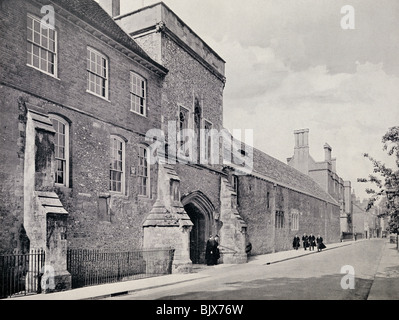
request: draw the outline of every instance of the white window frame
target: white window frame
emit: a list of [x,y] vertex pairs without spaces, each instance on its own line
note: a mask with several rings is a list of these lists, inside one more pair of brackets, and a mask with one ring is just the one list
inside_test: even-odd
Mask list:
[[[109,97],[109,60],[107,56],[95,49],[91,47],[87,46],[86,55],[86,63],[87,81],[87,85],[86,92],[90,93],[96,96],[104,99],[108,101]],[[88,65],[88,61],[92,62],[90,53],[90,61],[87,56],[88,52],[95,54],[95,58],[94,65],[98,64],[97,62],[98,58],[102,59],[106,62],[105,75],[105,76],[99,74],[95,71],[91,70]],[[90,75],[94,75],[95,79],[99,78],[105,80],[104,87],[105,95],[100,94],[95,91],[96,90],[92,91],[90,88],[90,83],[93,81],[90,81]],[[94,83],[94,86],[96,86],[96,83]]]
[[[147,146],[143,145],[139,145],[138,152],[138,168],[137,172],[138,182],[137,180],[138,186],[138,196],[140,197],[147,198],[151,198],[151,187],[150,166],[150,158],[149,160],[150,154],[149,149]],[[141,174],[140,169],[144,167],[140,164],[142,159],[146,160],[146,175]],[[146,194],[141,194],[142,188],[142,182],[141,184],[142,178],[146,178],[146,184],[145,188],[146,190]],[[146,153],[143,158],[141,153],[142,150],[145,150]]]
[[[146,117],[147,115],[147,82],[145,78],[136,73],[131,71],[130,74],[130,111],[143,116]],[[141,110],[137,110],[137,106],[135,102],[134,98],[142,99],[143,103],[143,112],[141,112]],[[139,109],[141,108],[141,104],[139,104],[138,107]],[[141,96],[140,94],[137,90],[141,91]],[[136,80],[136,83],[134,83],[134,80]],[[139,82],[137,85],[137,81]]]
[[[27,42],[27,60],[29,59],[31,61],[27,61],[27,65],[46,74],[55,78],[57,78],[58,70],[58,59],[57,30],[48,28],[43,28],[41,23],[41,19],[33,15],[28,13],[26,18],[32,19],[32,23],[34,24],[35,22],[40,24],[39,43],[35,41],[35,33],[33,25],[30,26],[29,26],[27,21],[27,34],[26,38]],[[48,72],[49,53],[53,55],[54,65],[54,73]],[[38,58],[39,66],[35,66],[33,61],[34,57],[34,46],[39,48],[38,54]],[[49,45],[50,43],[50,39],[49,35],[50,31],[54,33],[54,51],[51,50]],[[42,67],[42,63],[44,60],[47,64],[46,71]],[[42,42],[43,38],[47,38],[47,47]],[[44,51],[46,54],[46,59],[42,59],[41,56]],[[47,30],[47,36],[43,35],[42,32],[43,30]],[[31,33],[31,39],[29,39],[29,33]],[[30,45],[31,51],[28,50]]]
[[[61,117],[53,114],[49,114],[49,116],[50,120],[54,120],[64,125],[65,126],[65,130],[64,137],[65,135],[64,144],[64,159],[55,157],[56,160],[60,160],[65,162],[64,180],[63,183],[61,183],[55,182],[55,185],[69,187],[69,167],[70,163],[69,158],[70,160],[69,139],[69,134],[70,130],[69,126],[70,126],[68,121]],[[56,180],[57,174],[57,169],[56,167],[55,178]],[[58,141],[55,141],[55,148],[56,146],[56,142],[58,145]],[[57,129],[56,131],[58,135],[59,134]]]
[[[109,156],[110,164],[109,189],[110,192],[118,194],[125,194],[125,178],[126,172],[125,165],[126,141],[120,137],[116,135],[111,135],[110,138],[110,154]],[[113,166],[112,168],[114,160],[119,161],[113,155],[114,140],[121,143],[122,148],[121,167],[121,171],[115,169]],[[121,174],[121,189],[120,191],[116,190],[113,190],[112,182],[113,180],[111,174],[111,172],[117,172],[119,171]]]

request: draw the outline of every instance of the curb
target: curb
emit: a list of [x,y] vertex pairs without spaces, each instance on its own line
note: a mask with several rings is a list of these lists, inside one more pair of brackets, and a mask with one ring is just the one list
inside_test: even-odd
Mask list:
[[[311,252],[304,254],[299,254],[301,255],[285,258],[278,260],[270,262],[268,262],[261,265],[268,265],[278,263],[284,261],[290,260],[301,257],[306,256],[312,254],[318,253],[318,251],[313,251],[315,252]],[[342,245],[330,248],[327,248],[322,251],[325,251],[331,250],[335,249],[350,245],[354,244],[352,243],[353,242]]]
[[95,296],[93,296],[88,298],[76,299],[79,300],[97,300],[107,298],[114,297],[122,295],[127,295],[136,292],[153,289],[158,288],[166,287],[166,286],[178,284],[192,281],[206,278],[210,277],[205,275],[197,278],[191,279],[189,279],[167,283],[159,285],[155,285],[147,287],[140,288],[122,291],[106,294]]
[[[86,297],[71,299],[71,297],[78,296],[80,295],[72,290],[64,291],[65,296],[60,292],[54,293],[60,297],[50,296],[53,294],[33,295],[31,296],[37,298],[30,299],[23,299],[28,296],[23,297],[19,297],[11,298],[11,300],[95,300],[119,296],[122,295],[127,295],[136,292],[169,286],[202,279],[209,278],[211,275],[202,274],[198,274],[194,277],[195,273],[190,273],[183,275],[177,275],[175,276],[186,277],[186,279],[175,280],[171,279],[171,281],[160,284],[155,284],[148,286],[144,286],[136,288],[127,289],[127,288],[116,289],[113,292],[111,287],[109,290],[109,292],[105,293],[94,294],[90,296],[88,293]],[[310,254],[319,253],[316,251],[299,254],[295,256],[283,258],[276,260],[264,263],[259,263],[256,265],[269,265],[306,256]],[[351,245],[356,242],[352,241],[350,242],[348,241],[347,243],[332,247],[333,248],[326,248],[324,251],[332,250],[338,248],[346,246]],[[232,267],[231,263],[223,266],[226,267]],[[97,286],[85,287],[88,288],[92,288]],[[84,288],[79,288],[76,290],[83,289]],[[252,263],[249,260],[248,263]],[[99,287],[104,285],[98,285]]]
[[[257,260],[248,261],[249,264],[260,265],[268,265],[277,263],[301,257],[303,257],[310,254],[318,253],[317,251],[311,252],[308,251],[308,252],[288,257],[284,257],[276,260],[271,260],[270,262],[262,263],[261,261],[257,262]],[[346,246],[351,245],[356,242],[355,241],[351,241],[350,243],[349,241],[346,243],[342,243],[342,244],[327,248],[322,251],[326,251],[331,250],[338,248],[340,248]],[[268,259],[263,259],[266,260]]]

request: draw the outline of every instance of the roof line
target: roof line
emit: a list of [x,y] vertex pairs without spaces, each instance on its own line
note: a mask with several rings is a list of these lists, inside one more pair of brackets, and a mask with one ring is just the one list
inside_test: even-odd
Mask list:
[[[314,198],[334,205],[339,206],[339,203],[334,199],[327,193],[326,193],[322,190],[330,199],[323,199],[320,197],[316,195],[312,194],[308,192],[289,185],[285,183],[279,181],[273,178],[269,177],[263,173],[257,172],[256,170],[252,169],[251,173],[243,172],[247,175],[262,179],[291,190],[300,193],[307,195]],[[231,164],[227,166],[230,167],[239,171],[240,171],[240,167]]]
[[162,1],[155,3],[127,13],[117,16],[113,18],[115,20],[120,19],[139,12],[155,7],[159,5],[163,6],[171,12],[177,18],[180,23],[186,26],[188,30],[194,34],[197,38],[201,40],[210,51],[219,59],[224,63],[226,63],[226,61],[213,49],[190,27],[172,10]]
[[[125,36],[128,40],[127,42],[131,41],[133,43],[128,43],[115,39],[113,35],[106,29],[100,28],[94,23],[85,17],[67,7],[55,0],[50,0],[50,2],[59,7],[66,12],[73,16],[77,19],[83,22],[91,28],[98,32],[103,36],[116,43],[135,55],[140,59],[143,61],[132,59],[137,63],[155,73],[159,72],[162,76],[168,73],[168,69],[154,60],[129,36],[108,14],[96,1],[93,1],[93,4],[97,6],[105,15],[107,15],[119,32]],[[90,33],[97,38],[104,42],[108,43],[88,30],[78,25],[77,26]],[[33,0],[33,1],[41,4],[45,2],[41,0]],[[153,67],[150,68],[142,62],[145,61]],[[122,52],[123,54],[127,55],[120,50],[113,46],[111,46],[115,49]],[[138,47],[134,48],[133,42]]]

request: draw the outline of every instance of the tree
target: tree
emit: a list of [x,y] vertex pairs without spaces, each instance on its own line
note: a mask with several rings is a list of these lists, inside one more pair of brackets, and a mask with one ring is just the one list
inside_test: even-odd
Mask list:
[[389,216],[390,220],[388,228],[391,233],[399,234],[399,126],[389,128],[386,134],[382,137],[383,150],[387,151],[388,155],[396,157],[395,161],[396,167],[393,169],[388,167],[380,161],[373,158],[365,152],[364,157],[369,159],[373,165],[373,174],[371,174],[366,178],[359,178],[357,182],[366,182],[371,183],[376,186],[376,189],[366,188],[366,192],[370,195],[367,206],[366,211],[369,211],[379,199],[386,197],[386,200],[381,203],[383,210],[379,217]]

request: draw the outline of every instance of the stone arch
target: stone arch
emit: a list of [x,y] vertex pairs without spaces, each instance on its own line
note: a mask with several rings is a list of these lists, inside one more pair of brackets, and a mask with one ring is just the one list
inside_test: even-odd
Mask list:
[[195,191],[182,197],[181,202],[183,205],[186,212],[192,221],[193,225],[190,235],[190,258],[194,264],[205,263],[205,252],[206,242],[210,235],[214,233],[216,228],[215,224],[214,215],[215,207],[205,194],[200,191]]

